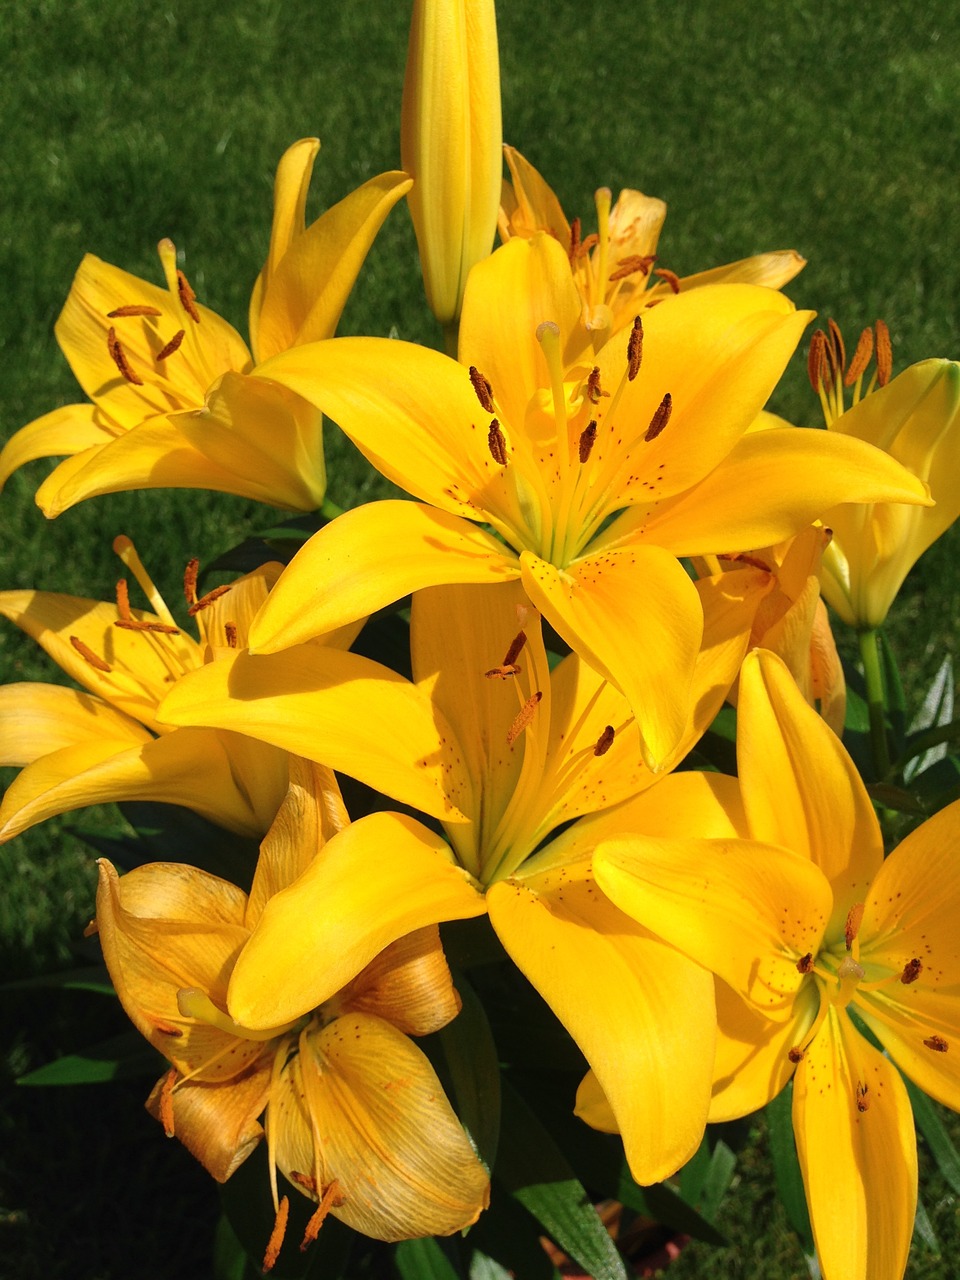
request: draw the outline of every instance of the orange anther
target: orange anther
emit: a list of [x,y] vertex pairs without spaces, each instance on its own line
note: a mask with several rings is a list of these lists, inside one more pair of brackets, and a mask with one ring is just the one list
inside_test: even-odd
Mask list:
[[226,643],[229,648],[234,649],[238,648],[238,630],[235,622],[227,621],[224,625]]
[[844,933],[846,949],[851,950],[853,942],[859,930],[863,918],[865,907],[864,902],[853,905],[848,913],[845,925]]
[[628,380],[633,381],[639,373],[642,358],[643,340],[643,329],[641,317],[639,315],[635,317],[628,342],[627,352],[628,358]]
[[108,318],[119,318],[144,316],[157,317],[163,314],[159,308],[145,304],[124,304],[107,313]]
[[876,359],[878,384],[882,387],[888,383],[892,372],[892,346],[888,327],[884,321],[877,319],[875,326]]
[[163,347],[157,354],[155,358],[157,362],[163,361],[178,350],[182,343],[185,336],[185,330],[179,329],[173,336]]
[[143,382],[132,368],[123,349],[122,345],[116,335],[115,329],[111,326],[108,331],[107,342],[108,351],[123,378],[134,385],[142,386]]
[[492,386],[483,374],[474,366],[470,366],[469,371],[470,380],[478,399],[485,412],[490,414],[494,414],[493,391]]
[[644,256],[632,255],[618,260],[617,268],[608,276],[609,282],[616,282],[638,272],[645,276],[649,274],[650,268],[656,257],[651,255]]
[[844,379],[844,385],[849,387],[862,375],[868,365],[872,355],[874,343],[873,332],[869,326],[862,330]]
[[596,365],[591,371],[587,379],[584,393],[587,399],[595,405],[598,404],[602,396],[609,393],[602,392],[600,384],[600,369]]
[[808,377],[814,391],[819,393],[821,385],[825,380],[825,356],[826,336],[822,329],[818,329],[812,334],[808,356]]
[[69,640],[74,648],[88,664],[96,670],[108,673],[112,671],[112,667],[89,648],[84,642],[74,635],[70,635]]
[[214,588],[192,604],[188,609],[188,615],[192,617],[209,606],[232,589],[232,584],[224,584]]
[[837,371],[842,374],[846,363],[845,346],[839,326],[832,318],[828,318],[828,326],[830,337],[830,342],[834,355],[834,361]]
[[280,1200],[274,1225],[265,1252],[262,1267],[263,1272],[269,1272],[275,1265],[281,1249],[287,1225],[289,1214],[289,1200],[287,1196],[283,1196]]
[[491,421],[488,433],[488,446],[492,457],[500,466],[506,466],[508,461],[506,442],[498,420],[495,418]]
[[536,691],[527,701],[512,723],[507,735],[507,745],[511,747],[532,720],[537,707],[542,699],[542,691]]
[[568,256],[572,264],[580,252],[581,220],[579,217],[575,217],[570,228],[570,240],[568,248]]
[[664,268],[655,268],[653,273],[667,283],[674,294],[680,293],[680,278],[673,272]]
[[188,562],[185,568],[184,575],[184,593],[187,605],[192,606],[197,600],[197,582],[199,570],[199,560],[196,558],[191,558]]
[[653,417],[644,436],[644,440],[649,442],[657,438],[666,427],[672,412],[672,395],[668,392],[664,396]]
[[196,295],[183,271],[178,268],[176,273],[179,299],[184,309],[195,323],[200,323],[200,315],[196,305]]
[[315,1240],[324,1221],[330,1210],[341,1206],[346,1202],[346,1198],[341,1194],[338,1182],[334,1179],[325,1189],[317,1209],[308,1221],[300,1249],[302,1253]]

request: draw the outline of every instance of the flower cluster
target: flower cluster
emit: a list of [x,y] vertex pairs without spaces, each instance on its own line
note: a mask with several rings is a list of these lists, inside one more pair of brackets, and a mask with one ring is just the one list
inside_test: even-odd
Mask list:
[[[805,264],[794,251],[770,253],[683,277],[657,263],[665,205],[637,191],[597,191],[595,233],[568,219],[541,174],[509,146],[503,182],[494,4],[415,4],[403,108],[403,171],[374,177],[306,227],[304,209],[317,142],[298,141],[279,162],[269,254],[251,294],[249,344],[198,300],[168,240],[159,244],[164,289],[87,256],[56,327],[59,342],[90,402],[60,408],[16,432],[0,456],[0,479],[37,458],[67,454],[36,492],[45,516],[109,491],[178,486],[242,494],[288,510],[316,510],[326,491],[320,415],[333,419],[375,469],[411,496],[367,503],[331,517],[293,556],[204,591],[195,559],[185,569],[184,606],[198,637],[179,624],[126,536],[113,545],[150,607],[133,607],[126,578],[109,603],[36,591],[0,592],[0,613],[34,638],[80,687],[15,683],[0,688],[0,761],[23,768],[0,807],[0,840],[82,805],[137,798],[179,805],[262,845],[245,890],[200,868],[168,860],[120,873],[102,859],[94,925],[117,993],[132,1022],[169,1063],[147,1106],[221,1182],[265,1140],[275,1221],[262,1265],[277,1263],[294,1193],[314,1201],[305,1245],[329,1215],[381,1242],[466,1231],[488,1208],[495,1157],[463,1110],[463,1073],[439,1066],[428,1037],[454,1024],[473,977],[468,955],[455,985],[441,943],[473,921],[507,989],[529,982],[580,1055],[575,1112],[589,1127],[620,1135],[631,1177],[644,1186],[673,1176],[699,1149],[707,1123],[751,1115],[791,1086],[797,1150],[820,1264],[828,1280],[902,1276],[917,1200],[916,1138],[904,1075],[939,1101],[960,1110],[960,804],[940,808],[886,858],[874,802],[844,746],[845,680],[821,595],[862,638],[877,781],[894,776],[875,637],[911,564],[959,514],[960,364],[928,359],[893,378],[886,326],[865,330],[849,361],[836,323],[813,334],[808,368],[829,429],[792,427],[764,409],[812,317],[779,292]],[[445,332],[446,353],[392,338],[332,336],[347,297],[382,221],[404,195],[414,216],[428,300]],[[409,669],[351,650],[368,616],[387,609],[402,636],[409,596]],[[712,769],[700,739],[736,705],[736,777]],[[378,794],[351,823],[333,770]]]

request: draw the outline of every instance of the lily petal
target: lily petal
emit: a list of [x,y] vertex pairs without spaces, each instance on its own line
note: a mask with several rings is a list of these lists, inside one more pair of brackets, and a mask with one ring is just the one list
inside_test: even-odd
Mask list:
[[65,687],[35,683],[0,685],[0,764],[21,767],[31,764],[42,756],[102,736],[128,747],[151,741],[151,734],[136,721],[101,700],[86,693]]
[[29,462],[43,457],[70,455],[107,443],[112,436],[100,424],[95,406],[89,404],[66,405],[45,415],[20,429],[7,441],[0,453],[0,490],[15,470]]
[[[219,1183],[225,1182],[254,1150],[265,1134],[257,1118],[263,1112],[270,1090],[271,1062],[267,1060],[249,1070],[242,1078],[231,1081],[229,1088],[218,1088],[202,1081],[190,1080],[178,1083],[171,1096],[175,1136]],[[157,1084],[146,1102],[147,1109],[154,1118],[161,1119],[161,1097],[167,1082],[164,1076]]]

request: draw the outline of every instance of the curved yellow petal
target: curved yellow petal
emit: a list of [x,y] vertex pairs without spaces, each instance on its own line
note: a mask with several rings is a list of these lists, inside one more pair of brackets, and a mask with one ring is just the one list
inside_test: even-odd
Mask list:
[[797,276],[807,264],[807,260],[794,250],[770,251],[680,278],[679,282],[680,290],[685,291],[703,286],[724,283],[744,283],[779,289]]
[[370,1014],[385,1020],[407,1035],[425,1035],[441,1029],[455,1017],[461,1008],[460,998],[454,987],[436,925],[416,930],[392,943],[375,957],[340,995],[340,1007],[346,1010]]
[[913,1116],[906,1090],[895,1066],[856,1032],[845,1012],[831,1011],[797,1070],[794,1083],[793,1120],[811,1223],[824,1276],[849,1280],[898,1280],[903,1274],[912,1235],[917,1195],[917,1156]]
[[[265,1134],[257,1118],[263,1112],[270,1090],[271,1061],[263,1060],[238,1079],[231,1080],[223,1087],[213,1087],[204,1080],[179,1082],[170,1096],[175,1136],[218,1182],[224,1183],[254,1150]],[[165,1077],[158,1082],[146,1103],[147,1110],[157,1119],[161,1119],[161,1097],[167,1082]]]
[[89,404],[66,405],[44,415],[17,431],[5,444],[0,454],[0,490],[14,471],[27,463],[40,458],[74,454],[109,441],[112,435],[99,424],[96,407]]
[[491,922],[511,958],[545,999],[583,1051],[615,1115],[632,1175],[645,1185],[670,1175],[692,1155],[701,1140],[708,1107],[715,1025],[713,981],[707,973],[629,919],[599,892],[585,862],[498,883],[486,894]]
[[275,587],[250,631],[250,650],[266,654],[294,645],[370,614],[416,589],[448,583],[503,583],[517,578],[520,569],[512,552],[485,531],[464,520],[424,505],[396,499],[366,504],[345,513],[315,534],[295,556]]
[[99,737],[129,746],[150,741],[152,736],[142,725],[98,698],[87,693],[65,687],[35,683],[20,683],[0,686],[0,764],[22,767],[49,753]]
[[356,821],[337,834],[295,883],[271,898],[235,968],[229,991],[229,1011],[237,1022],[252,1029],[270,1028],[293,1020],[337,993],[384,948],[411,931],[449,919],[461,919],[483,914],[486,906],[468,876],[454,861],[446,842],[414,820],[398,814],[376,813]]
[[537,169],[515,148],[504,144],[504,157],[512,179],[512,186],[505,182],[499,220],[500,234],[504,241],[515,235],[531,238],[536,231],[549,231],[563,246],[570,243],[570,226],[555,194]]

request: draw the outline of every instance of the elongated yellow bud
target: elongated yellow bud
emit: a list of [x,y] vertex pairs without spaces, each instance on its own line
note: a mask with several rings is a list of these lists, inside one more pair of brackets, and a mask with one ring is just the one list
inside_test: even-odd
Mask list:
[[415,180],[408,198],[416,232],[427,299],[436,317],[448,330],[457,326],[466,279],[472,266],[491,253],[501,193],[502,137],[498,52],[494,0],[414,0],[402,106],[401,151],[403,167]]

